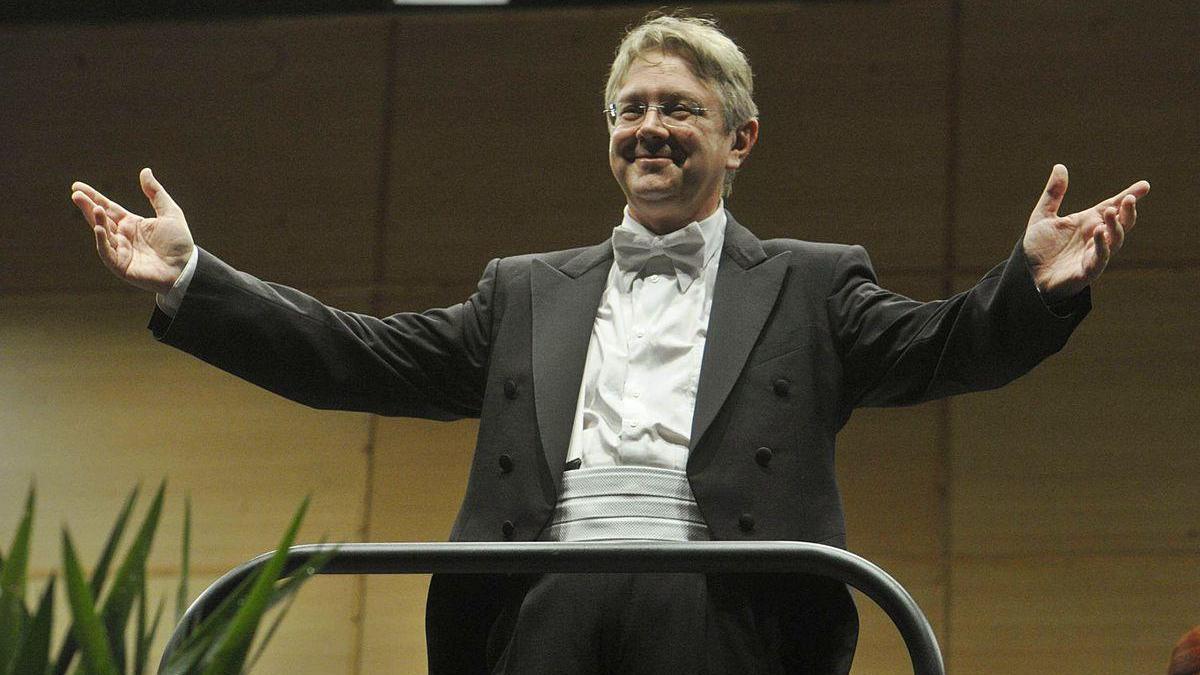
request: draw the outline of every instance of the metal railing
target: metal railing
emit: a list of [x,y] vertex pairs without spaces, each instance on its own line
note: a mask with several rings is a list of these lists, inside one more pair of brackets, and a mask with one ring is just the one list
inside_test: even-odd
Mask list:
[[[413,574],[436,573],[485,574],[611,572],[772,573],[809,574],[832,578],[854,587],[878,604],[895,624],[907,648],[916,675],[945,675],[943,661],[933,630],[914,600],[896,580],[870,561],[841,549],[813,543],[775,541],[763,542],[491,543],[348,543],[329,545],[302,545],[289,548],[286,572],[294,571],[315,554],[337,548],[332,557],[317,573],[322,574]],[[160,671],[187,634],[246,578],[266,562],[273,553],[265,553],[225,574],[202,593],[184,614],[169,641],[160,664]]]

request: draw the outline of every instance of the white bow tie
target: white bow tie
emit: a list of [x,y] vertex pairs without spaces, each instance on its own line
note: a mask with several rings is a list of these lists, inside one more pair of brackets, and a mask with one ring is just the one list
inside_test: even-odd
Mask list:
[[616,263],[624,275],[636,275],[651,257],[666,256],[673,265],[681,292],[685,292],[699,275],[704,263],[704,239],[699,225],[694,222],[683,228],[663,236],[651,236],[620,227],[614,228],[612,241]]

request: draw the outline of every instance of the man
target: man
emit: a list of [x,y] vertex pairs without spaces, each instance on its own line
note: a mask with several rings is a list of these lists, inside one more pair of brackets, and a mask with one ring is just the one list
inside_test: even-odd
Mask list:
[[[844,522],[833,469],[834,437],[856,406],[905,404],[1002,385],[1059,349],[1090,307],[1088,290],[1136,220],[1135,202],[1150,190],[1143,180],[1088,210],[1062,217],[1056,215],[1067,186],[1066,168],[1056,164],[1023,238],[1008,259],[967,292],[941,302],[917,303],[879,288],[861,247],[757,239],[722,208],[733,179],[755,145],[759,129],[749,66],[740,50],[708,20],[659,16],[633,29],[621,42],[606,88],[610,166],[628,201],[612,239],[592,247],[491,261],[473,297],[454,307],[379,319],[331,309],[304,294],[239,273],[194,245],[182,212],[147,168],[140,179],[157,217],[142,220],[80,182],[71,196],[93,228],[100,257],[117,276],[160,296],[151,327],[158,338],[257,384],[312,406],[438,418],[480,416],[479,436],[464,503],[451,535],[452,540],[785,539],[844,546]],[[840,673],[848,671],[857,633],[857,615],[843,585],[796,576],[639,575],[546,575],[530,579],[437,576],[431,586],[427,618],[431,672],[734,672]]]

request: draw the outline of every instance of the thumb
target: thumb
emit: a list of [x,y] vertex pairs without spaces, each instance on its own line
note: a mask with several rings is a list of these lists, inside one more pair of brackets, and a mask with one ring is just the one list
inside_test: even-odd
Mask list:
[[1034,213],[1047,217],[1056,217],[1068,185],[1068,170],[1063,164],[1055,164]]
[[149,167],[142,169],[139,174],[139,180],[142,189],[158,216],[162,216],[168,211],[177,211],[178,207],[162,185],[154,176]]

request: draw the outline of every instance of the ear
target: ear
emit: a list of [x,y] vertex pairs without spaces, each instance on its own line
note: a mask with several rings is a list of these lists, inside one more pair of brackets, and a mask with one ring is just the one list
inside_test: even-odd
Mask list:
[[734,131],[732,143],[725,166],[727,170],[738,170],[746,159],[757,141],[759,129],[759,123],[757,119],[751,119]]

